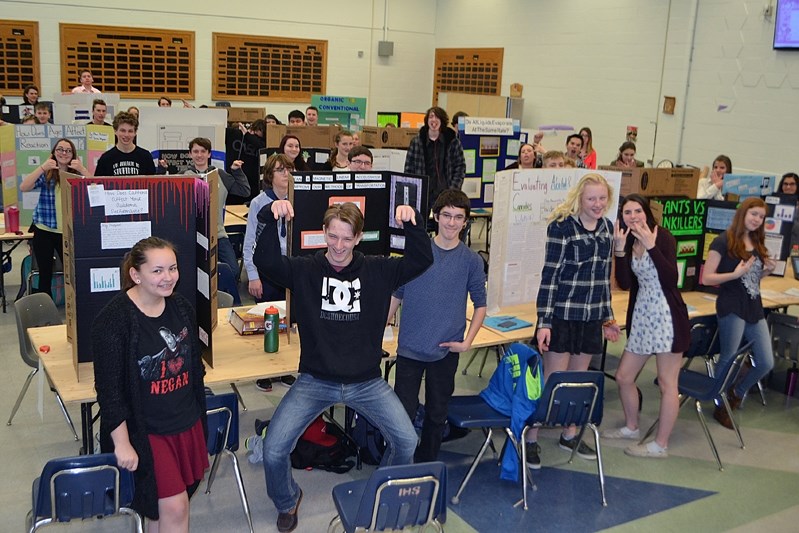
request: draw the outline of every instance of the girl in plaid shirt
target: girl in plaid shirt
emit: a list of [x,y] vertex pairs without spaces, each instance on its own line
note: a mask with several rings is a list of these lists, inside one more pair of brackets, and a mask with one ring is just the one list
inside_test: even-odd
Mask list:
[[[537,301],[538,324],[537,339],[539,348],[544,357],[544,376],[546,380],[552,372],[565,370],[584,371],[588,368],[592,355],[601,353],[603,337],[615,342],[621,331],[613,319],[611,307],[610,279],[613,239],[613,226],[605,216],[614,191],[602,175],[591,173],[583,176],[569,192],[564,202],[551,213],[547,230],[546,255]],[[576,447],[576,454],[585,459],[596,459],[596,452],[583,442],[577,442],[575,425],[564,429],[559,442],[561,448],[570,452]],[[527,432],[527,447],[528,465],[533,468],[540,468],[539,448],[536,442],[537,430]]]
[[20,191],[25,192],[40,188],[40,197],[33,214],[33,233],[32,246],[39,270],[38,286],[34,288],[35,292],[51,293],[51,286],[55,251],[63,259],[63,241],[60,202],[60,193],[59,172],[64,171],[86,177],[92,176],[78,158],[76,148],[71,140],[63,138],[56,142],[49,158],[24,178],[20,185]]

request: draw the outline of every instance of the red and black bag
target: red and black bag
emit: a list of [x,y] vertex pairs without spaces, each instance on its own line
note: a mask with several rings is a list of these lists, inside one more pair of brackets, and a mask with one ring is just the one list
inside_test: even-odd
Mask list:
[[315,468],[337,473],[345,473],[352,469],[355,463],[348,458],[351,454],[344,442],[340,429],[334,424],[326,423],[320,414],[306,429],[298,441],[290,456],[292,467],[298,469],[306,469]]

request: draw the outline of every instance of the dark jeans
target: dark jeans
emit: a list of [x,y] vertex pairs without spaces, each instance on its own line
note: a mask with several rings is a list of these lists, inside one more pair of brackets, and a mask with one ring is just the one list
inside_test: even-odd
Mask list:
[[239,266],[234,249],[228,237],[220,237],[218,240],[218,244],[217,253],[219,262],[223,262],[229,265],[235,277],[238,278]]
[[401,356],[397,358],[394,390],[411,420],[415,417],[419,403],[419,394],[423,373],[425,377],[425,417],[420,442],[415,455],[415,462],[425,462],[437,460],[448,412],[449,401],[454,391],[454,380],[459,360],[459,353],[449,352],[443,359],[432,362],[423,362]]
[[46,230],[34,225],[33,230],[32,248],[37,264],[39,273],[38,280],[38,286],[33,288],[33,292],[42,292],[52,296],[51,289],[54,265],[54,253],[57,253],[63,263],[63,237],[61,233]]

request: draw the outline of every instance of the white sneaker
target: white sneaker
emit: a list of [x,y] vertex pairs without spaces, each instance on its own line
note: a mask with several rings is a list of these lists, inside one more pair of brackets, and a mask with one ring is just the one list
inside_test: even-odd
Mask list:
[[625,426],[615,429],[610,430],[606,430],[601,433],[601,437],[608,439],[621,439],[638,440],[640,437],[640,429],[631,430]]
[[648,458],[668,458],[668,450],[657,445],[653,440],[649,442],[644,444],[635,444],[628,447],[624,450],[624,453],[629,456]]

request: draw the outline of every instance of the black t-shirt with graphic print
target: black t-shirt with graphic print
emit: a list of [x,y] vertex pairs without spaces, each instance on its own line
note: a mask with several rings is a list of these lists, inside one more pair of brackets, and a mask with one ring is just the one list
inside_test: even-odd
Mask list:
[[[719,292],[716,302],[716,310],[718,315],[722,317],[732,313],[749,323],[755,323],[764,318],[764,314],[760,292],[760,281],[763,269],[763,259],[755,253],[756,260],[749,272],[740,278],[723,283],[719,287]],[[721,258],[717,271],[719,273],[732,273],[741,260],[728,252],[727,230],[713,240],[709,249],[720,254]]]
[[184,324],[174,303],[167,297],[164,312],[158,317],[148,317],[139,311],[140,331],[137,354],[140,354],[138,363],[143,410],[147,432],[151,434],[166,435],[178,434],[192,427],[200,416],[199,408],[190,383],[190,368],[192,364],[190,334],[188,324]]

